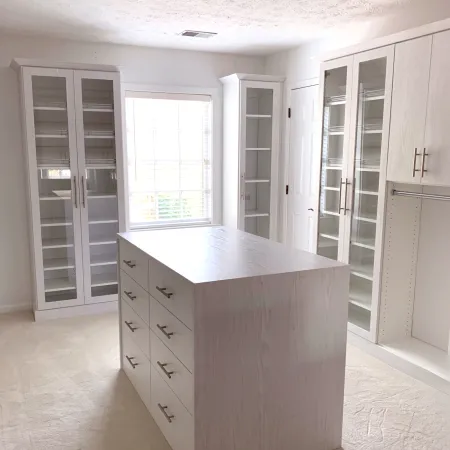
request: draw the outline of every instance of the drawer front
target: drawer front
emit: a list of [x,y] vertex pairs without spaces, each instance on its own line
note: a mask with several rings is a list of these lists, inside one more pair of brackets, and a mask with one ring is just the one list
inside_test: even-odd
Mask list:
[[149,262],[149,292],[154,297],[186,325],[189,329],[193,330],[193,285],[179,275],[150,257]]
[[153,366],[174,392],[191,414],[194,414],[194,406],[193,393],[194,383],[193,376],[174,354],[166,347],[156,334],[150,331],[151,337],[151,362]]
[[122,336],[122,343],[123,347],[122,362],[123,369],[134,386],[140,397],[145,404],[148,410],[151,412],[151,395],[150,372],[150,363],[143,353],[129,336],[125,332]]
[[173,450],[194,450],[194,422],[193,417],[187,410],[151,364],[151,413],[155,421],[163,433]]
[[148,326],[133,310],[122,298],[121,303],[121,321],[122,333],[127,335],[133,340],[148,359],[150,359],[150,331]]
[[150,326],[152,330],[161,340],[190,371],[192,374],[194,365],[193,362],[194,353],[193,344],[193,332],[190,330],[179,320],[159,303],[158,301],[151,297],[150,302]]
[[145,323],[149,325],[150,296],[146,291],[122,270],[120,272],[120,277],[121,297],[127,301],[127,302]]
[[148,290],[148,256],[132,245],[121,239],[120,242],[120,267],[144,289]]

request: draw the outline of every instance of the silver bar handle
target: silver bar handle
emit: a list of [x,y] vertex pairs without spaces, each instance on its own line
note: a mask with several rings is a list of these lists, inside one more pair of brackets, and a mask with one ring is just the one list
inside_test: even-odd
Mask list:
[[165,417],[170,424],[175,417],[176,416],[172,415],[167,414],[166,409],[168,409],[168,406],[163,406],[159,403],[158,402],[158,406],[161,411]]
[[157,328],[169,339],[171,339],[171,337],[175,334],[172,332],[166,332],[167,326],[162,326],[159,324],[157,324]]
[[417,157],[417,156],[421,155],[416,151],[419,149],[415,148],[414,154],[413,171],[412,175],[414,179],[416,172],[420,172],[420,169],[416,169]]
[[347,191],[349,185],[350,186],[353,184],[347,179],[346,178],[345,185],[345,193],[344,210],[344,214],[345,216],[347,211],[351,212],[350,211],[349,207],[348,209],[347,207],[348,193]]
[[157,364],[168,378],[171,379],[174,372],[172,371],[167,371],[167,369],[165,367],[169,364],[165,363],[161,363],[160,361],[157,361]]
[[132,291],[124,291],[124,294],[132,301],[134,301],[137,297],[132,295]]
[[75,208],[78,208],[78,203],[77,196],[78,198],[77,191],[77,187],[76,176],[73,177],[74,195],[73,193],[74,198],[74,202]]
[[126,359],[127,359],[133,370],[134,369],[140,364],[136,363],[132,363],[134,362],[132,360],[136,358],[134,357],[130,357],[126,355]]
[[428,157],[428,153],[426,152],[426,148],[423,149],[422,158],[421,176],[422,177],[423,177],[425,172],[427,172],[429,171],[425,169],[425,159],[427,155]]
[[162,288],[158,286],[156,286],[156,289],[165,296],[165,297],[170,299],[173,294],[174,293],[166,292],[167,290],[167,288]]
[[85,177],[83,176],[81,176],[81,183],[82,201],[83,207],[86,208],[86,188]]
[[[341,207],[342,201],[342,188],[345,183],[343,178],[342,177],[340,182],[339,197],[339,201],[338,206],[339,204],[339,214],[344,208]],[[345,215],[345,211],[344,209],[344,213]]]
[[134,262],[133,264],[131,260],[123,260],[123,261],[128,267],[133,268],[137,265]]
[[132,332],[134,333],[138,328],[139,327],[132,327],[132,322],[124,321],[124,322],[131,331]]

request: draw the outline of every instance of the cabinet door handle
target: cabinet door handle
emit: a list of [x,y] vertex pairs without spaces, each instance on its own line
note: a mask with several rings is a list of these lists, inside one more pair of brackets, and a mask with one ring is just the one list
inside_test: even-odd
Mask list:
[[417,157],[417,156],[421,155],[417,152],[417,148],[415,148],[414,154],[413,171],[413,177],[415,177],[416,172],[419,172],[420,170],[421,169],[416,169]]
[[133,370],[134,369],[140,364],[136,363],[132,363],[134,362],[132,360],[136,358],[134,357],[130,357],[126,355],[126,359],[127,359]]
[[173,294],[174,293],[166,292],[167,290],[167,288],[162,288],[158,286],[156,286],[156,289],[165,296],[165,297],[170,299]]
[[124,291],[124,293],[130,300],[134,301],[137,297],[132,295],[132,291]]
[[167,326],[162,326],[159,324],[157,324],[158,329],[169,339],[171,339],[171,337],[175,334],[172,332],[166,332]]
[[159,403],[158,402],[158,406],[164,416],[169,423],[173,422],[172,421],[175,417],[176,416],[172,415],[167,414],[166,409],[168,409],[168,406],[163,406]]
[[133,264],[131,260],[123,260],[123,261],[128,267],[132,268],[136,267],[136,265],[134,262]]
[[423,177],[425,172],[427,172],[429,171],[425,169],[425,159],[427,155],[428,157],[428,153],[426,152],[426,148],[423,149],[422,158],[421,176],[422,177]]
[[134,333],[138,328],[139,327],[132,327],[132,322],[124,321],[124,322],[130,330]]
[[73,193],[74,201],[75,208],[78,208],[78,203],[77,196],[78,198],[76,176],[74,176],[73,179],[74,195]]
[[83,175],[81,178],[81,183],[82,201],[83,207],[86,208],[86,189],[85,178]]
[[174,372],[172,371],[167,371],[165,367],[169,364],[165,363],[161,363],[160,361],[157,361],[157,364],[168,378],[171,379]]
[[349,207],[348,209],[347,207],[348,193],[348,186],[350,186],[353,184],[349,182],[347,178],[346,177],[345,184],[345,191],[344,208],[344,214],[345,216],[347,211],[351,212],[350,211]]
[[340,182],[339,197],[339,204],[338,202],[339,208],[339,213],[344,209],[344,215],[345,213],[345,208],[344,208],[341,207],[342,203],[342,188],[345,183],[346,185],[346,180],[345,182],[343,178],[342,177]]

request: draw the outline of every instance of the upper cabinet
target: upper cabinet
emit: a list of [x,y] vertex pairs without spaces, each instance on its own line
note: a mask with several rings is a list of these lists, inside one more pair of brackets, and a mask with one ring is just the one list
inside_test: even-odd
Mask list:
[[429,185],[450,186],[450,137],[448,131],[448,118],[450,114],[450,105],[448,101],[450,94],[450,53],[447,48],[450,41],[450,32],[447,31],[397,44],[395,48],[394,82],[393,81],[391,124],[390,130],[388,170],[387,179],[391,181]]
[[278,158],[280,142],[281,98],[282,77],[257,75],[235,74],[221,79],[224,85],[224,134],[223,177],[223,224],[269,239],[277,239],[278,181]]

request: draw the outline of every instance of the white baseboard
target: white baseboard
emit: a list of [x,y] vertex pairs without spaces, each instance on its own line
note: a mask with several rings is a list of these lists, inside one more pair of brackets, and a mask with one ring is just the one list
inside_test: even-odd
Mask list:
[[32,306],[31,302],[26,304],[10,305],[0,305],[0,314],[12,313],[15,312],[28,311],[32,311]]
[[108,302],[71,307],[59,308],[60,309],[38,310],[34,311],[35,322],[41,321],[87,315],[100,314],[110,312],[118,312],[118,301],[112,301]]

